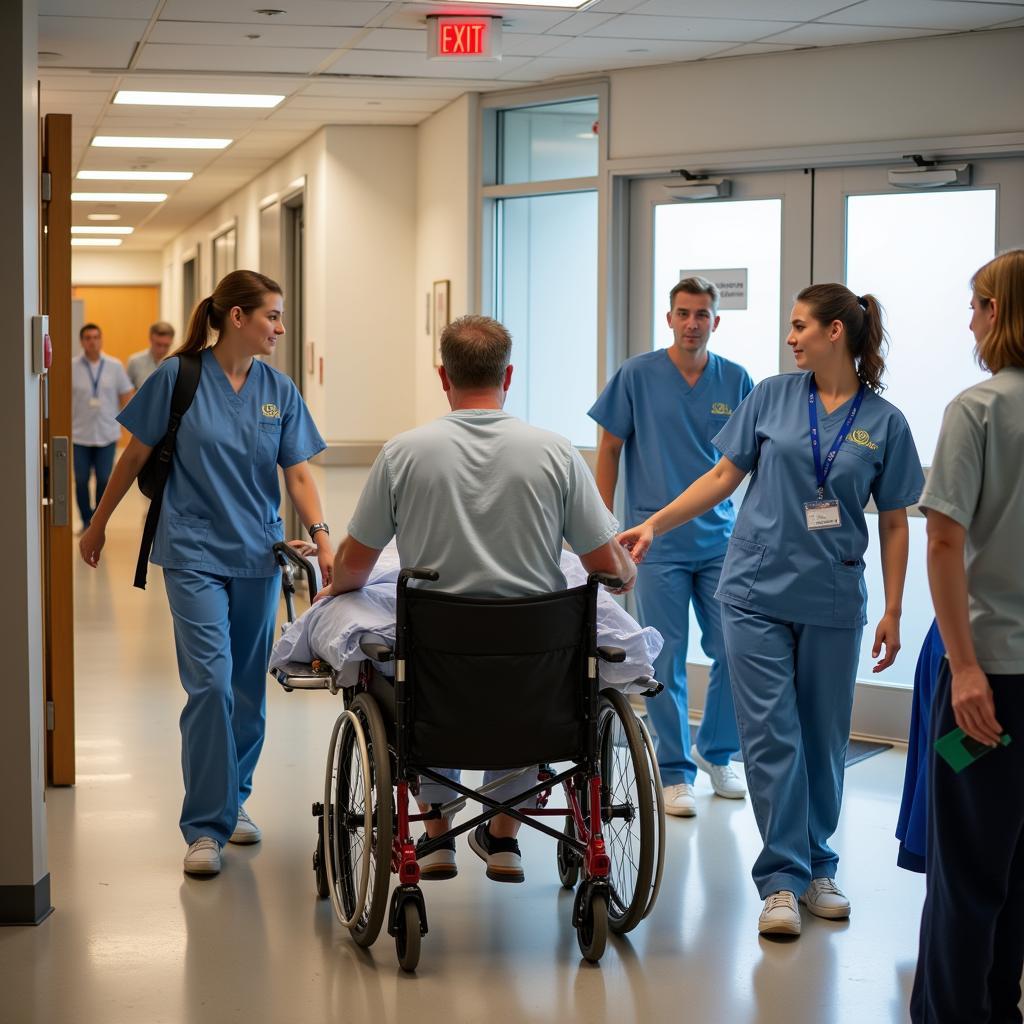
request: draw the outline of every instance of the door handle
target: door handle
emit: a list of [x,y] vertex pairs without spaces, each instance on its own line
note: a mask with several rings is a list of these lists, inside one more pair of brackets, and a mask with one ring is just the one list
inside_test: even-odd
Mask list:
[[70,473],[69,452],[70,448],[68,436],[52,436],[49,463],[50,491],[49,496],[51,511],[51,525],[57,527],[65,527],[69,525],[69,509],[68,504]]

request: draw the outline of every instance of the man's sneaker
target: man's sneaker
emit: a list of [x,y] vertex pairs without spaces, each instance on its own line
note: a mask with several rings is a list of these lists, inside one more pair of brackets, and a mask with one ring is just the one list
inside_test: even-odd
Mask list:
[[220,845],[214,838],[203,836],[191,843],[184,859],[184,871],[189,874],[206,875],[213,875],[219,873],[221,869],[221,858]]
[[486,874],[489,879],[501,882],[519,883],[525,880],[519,844],[515,838],[502,838],[491,836],[486,822],[476,828],[469,836],[469,845],[478,856],[486,862],[487,866]]
[[232,843],[242,845],[252,844],[260,842],[262,838],[262,831],[250,817],[243,806],[239,808],[236,826],[229,840]]
[[715,765],[709,762],[699,753],[695,743],[691,748],[691,757],[700,769],[709,775],[714,792],[719,796],[729,799],[744,799],[747,791],[745,784],[730,762],[725,765]]
[[683,817],[694,817],[697,812],[693,786],[686,783],[681,783],[665,786],[663,790],[665,809],[666,814]]
[[786,935],[799,936],[801,931],[801,920],[794,892],[785,890],[771,894],[764,902],[764,906],[759,918],[758,931],[762,934]]
[[417,859],[422,880],[440,880],[453,878],[457,875],[456,854],[456,846],[454,838],[449,836],[440,837],[441,845],[432,852],[422,856],[420,852],[424,845],[428,840],[428,835],[422,834],[416,844]]
[[800,898],[800,902],[805,905],[812,914],[819,917],[829,919],[844,919],[849,917],[851,912],[851,905],[849,900],[843,892],[837,886],[832,878],[821,877],[813,879],[807,889]]

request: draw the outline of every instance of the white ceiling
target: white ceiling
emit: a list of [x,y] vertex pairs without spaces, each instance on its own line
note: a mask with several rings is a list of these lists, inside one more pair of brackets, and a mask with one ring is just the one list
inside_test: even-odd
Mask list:
[[[121,213],[121,224],[138,228],[122,248],[151,249],[158,247],[326,124],[416,124],[467,90],[491,90],[626,67],[994,28],[1022,23],[1024,0],[722,0],[595,0],[582,11],[501,8],[483,3],[471,12],[501,14],[505,20],[502,62],[451,64],[426,60],[425,14],[455,9],[440,3],[375,0],[39,0],[39,39],[42,112],[73,115],[73,169],[190,170],[196,174],[188,183],[75,183],[83,191],[165,191],[170,199],[157,207],[133,203],[102,207],[76,202],[73,220],[86,225],[86,213],[107,210]],[[113,106],[117,89],[285,94],[286,99],[274,110]],[[96,134],[231,137],[235,142],[224,151],[100,149],[89,146]],[[270,18],[255,11],[260,6],[283,7],[286,13]]]

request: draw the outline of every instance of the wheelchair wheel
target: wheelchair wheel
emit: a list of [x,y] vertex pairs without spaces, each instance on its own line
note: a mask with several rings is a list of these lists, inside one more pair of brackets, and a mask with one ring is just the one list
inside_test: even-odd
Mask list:
[[[578,852],[564,843],[559,841],[556,853],[559,878],[563,887],[570,890],[574,888],[579,878],[580,868],[580,858]],[[576,834],[574,822],[571,817],[566,817],[563,829],[565,835],[575,838]]]
[[624,934],[635,928],[649,910],[660,876],[659,866],[663,817],[651,771],[649,754],[642,727],[625,696],[617,690],[604,689],[598,715],[598,738],[602,783],[602,815],[604,839],[611,862],[608,899],[608,923],[613,933]]
[[583,908],[577,928],[577,940],[582,955],[588,962],[597,963],[602,957],[606,947],[610,920],[608,900],[602,890],[591,893],[587,905]]
[[391,863],[394,814],[390,767],[385,728],[375,701],[361,693],[337,720],[329,749],[325,781],[325,865],[329,894],[339,920],[349,929],[358,945],[369,946],[377,939],[386,910]]
[[419,908],[413,900],[407,900],[400,909],[395,939],[396,945],[396,951],[400,966],[404,971],[411,972],[415,971],[420,958],[421,946],[421,924]]
[[665,819],[664,796],[659,768],[653,740],[644,721],[638,717],[637,721],[644,739],[655,800],[657,855],[655,865],[655,875],[647,907],[642,917],[646,918],[651,912],[656,902],[662,883],[665,859]]

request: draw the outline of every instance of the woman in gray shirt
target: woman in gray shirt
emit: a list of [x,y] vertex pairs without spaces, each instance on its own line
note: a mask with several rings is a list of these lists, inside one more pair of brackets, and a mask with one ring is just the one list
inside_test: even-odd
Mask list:
[[930,786],[927,886],[911,1012],[914,1024],[1022,1021],[1020,981],[1024,964],[1024,474],[1020,471],[1024,443],[1024,250],[1013,250],[984,265],[974,276],[971,325],[978,360],[993,376],[959,395],[947,408],[931,472],[920,504],[928,514],[928,572],[937,621],[948,652],[937,681],[932,707],[931,734],[936,741],[958,727],[966,734],[966,748],[988,755],[958,773],[932,749],[929,756]]

